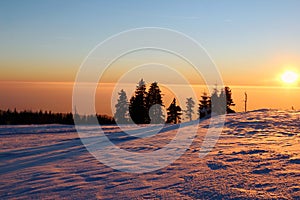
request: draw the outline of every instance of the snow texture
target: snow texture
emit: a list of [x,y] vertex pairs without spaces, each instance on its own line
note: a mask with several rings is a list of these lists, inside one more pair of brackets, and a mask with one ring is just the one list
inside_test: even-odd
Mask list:
[[[197,135],[189,149],[175,162],[164,168],[150,173],[138,174],[127,173],[114,170],[98,161],[86,150],[73,126],[57,125],[0,126],[1,149],[0,154],[0,199],[300,199],[300,112],[262,109],[245,113],[227,114],[225,126],[217,144],[209,154],[203,158],[199,158],[201,144],[209,126],[209,119],[203,121],[199,124],[190,125],[191,130],[199,127]],[[151,137],[141,138],[123,134],[118,126],[104,126],[105,134],[119,147],[126,150],[140,153],[154,151],[164,147],[176,134],[176,129],[168,129]],[[121,128],[134,131],[129,125]],[[146,126],[144,130],[148,130],[152,127]]]

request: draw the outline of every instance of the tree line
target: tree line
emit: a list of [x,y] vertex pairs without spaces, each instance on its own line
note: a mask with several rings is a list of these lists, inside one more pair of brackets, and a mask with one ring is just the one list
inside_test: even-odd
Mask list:
[[[0,111],[0,125],[14,125],[37,124],[59,124],[74,125],[74,117],[78,117],[76,121],[82,124],[91,124],[93,120],[94,116],[80,116],[76,114],[73,116],[72,112],[68,113],[53,113],[50,111],[35,111],[37,112],[31,111],[17,111],[15,108],[13,112],[9,109],[5,111],[1,110]],[[115,122],[113,118],[109,116],[105,115],[99,115],[97,114],[96,116],[98,120],[99,124],[115,124]]]
[[[133,96],[128,100],[126,92],[122,89],[118,94],[119,96],[117,102],[115,106],[116,110],[114,116],[115,121],[120,124],[134,123],[137,124],[147,124],[151,123],[154,124],[169,123],[176,124],[181,122],[182,116],[184,112],[186,119],[191,121],[194,113],[195,103],[191,97],[186,99],[186,110],[182,110],[182,109],[176,102],[175,97],[167,109],[167,118],[165,121],[165,116],[163,110],[164,104],[162,98],[162,94],[157,82],[153,82],[150,86],[147,92],[145,80],[141,79],[137,85]],[[202,95],[198,105],[197,113],[199,118],[209,117],[211,114],[213,112],[217,114],[234,113],[235,111],[230,108],[235,105],[232,98],[232,94],[230,88],[226,86],[225,88],[220,91],[216,88],[214,90],[211,96],[204,92]]]
[[[185,119],[191,121],[196,109],[199,118],[209,117],[212,112],[218,114],[233,113],[236,112],[230,108],[235,105],[232,98],[231,88],[227,87],[219,91],[216,87],[211,96],[204,92],[201,96],[197,108],[195,108],[196,104],[192,97],[186,98],[186,109],[184,110],[178,105],[174,97],[170,105],[166,109],[167,113],[166,117],[163,111],[165,106],[163,102],[163,96],[157,82],[153,82],[147,91],[146,83],[142,78],[137,85],[134,95],[128,100],[126,92],[122,89],[118,94],[117,104],[115,105],[116,111],[113,117],[105,115],[96,115],[99,124],[115,124],[116,122],[119,124],[129,124],[133,123],[138,124],[162,124],[167,123],[176,124],[181,122],[183,113],[185,115]],[[0,109],[0,125],[33,124],[65,124],[74,125],[74,120],[80,124],[94,124],[95,116],[89,115],[82,116],[77,114],[67,113],[53,113],[50,111],[18,111],[15,109],[12,111],[9,109],[5,111]]]

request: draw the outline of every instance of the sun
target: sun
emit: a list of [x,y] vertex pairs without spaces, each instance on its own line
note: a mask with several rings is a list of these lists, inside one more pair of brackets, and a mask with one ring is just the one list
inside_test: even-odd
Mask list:
[[286,84],[293,84],[297,82],[298,78],[298,74],[292,71],[288,71],[284,72],[281,76],[281,80]]

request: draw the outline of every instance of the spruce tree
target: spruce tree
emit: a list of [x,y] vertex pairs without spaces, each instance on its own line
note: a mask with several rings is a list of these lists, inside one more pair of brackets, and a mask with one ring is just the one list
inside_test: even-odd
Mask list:
[[150,122],[147,106],[146,99],[147,98],[146,85],[143,79],[141,79],[136,88],[135,95],[130,99],[129,110],[130,116],[134,123],[139,124],[145,124]]
[[186,100],[186,110],[184,110],[186,117],[189,121],[192,121],[192,115],[194,114],[194,110],[193,109],[195,105],[195,103],[193,99],[192,98],[192,97],[188,98]]
[[168,108],[167,109],[168,112],[167,113],[168,117],[167,115],[167,123],[169,123],[176,124],[181,122],[181,116],[182,114],[180,106],[177,106],[176,103],[176,99],[174,98],[172,102]]
[[218,97],[216,102],[215,103],[217,108],[216,111],[217,114],[226,114],[226,95],[224,89],[222,89]]
[[148,91],[146,100],[147,106],[147,108],[151,122],[151,123],[156,124],[164,123],[165,119],[165,117],[162,110],[163,104],[162,98],[161,91],[159,87],[157,82],[153,82],[150,87]]
[[234,102],[233,102],[231,89],[230,89],[227,85],[224,89],[226,100],[226,112],[229,113],[234,113],[236,112],[229,107],[234,106],[235,106]]
[[208,93],[204,92],[203,93],[201,97],[201,100],[200,101],[198,110],[199,118],[202,118],[206,116],[211,113],[211,98],[206,94]]
[[116,111],[114,115],[114,120],[115,118],[116,123],[123,124],[125,124],[129,122],[128,117],[128,111],[129,107],[128,106],[128,102],[126,92],[122,89],[118,94],[119,96],[117,104],[115,105],[116,109]]
[[218,115],[221,115],[226,113],[226,100],[224,96],[224,92],[225,91],[221,90],[220,95],[216,85],[211,96],[211,112]]

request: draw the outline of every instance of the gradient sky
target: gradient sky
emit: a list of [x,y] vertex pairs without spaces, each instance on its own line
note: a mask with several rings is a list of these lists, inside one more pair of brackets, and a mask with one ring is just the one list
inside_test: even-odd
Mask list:
[[[70,82],[74,81],[79,66],[88,53],[100,42],[113,35],[125,30],[141,27],[160,27],[173,29],[187,34],[203,45],[219,68],[225,83],[231,85],[277,86],[281,84],[277,77],[287,69],[292,69],[299,72],[300,60],[300,27],[299,23],[300,15],[300,0],[255,0],[244,1],[234,0],[218,1],[214,0],[174,1],[130,1],[102,1],[52,0],[27,0],[23,1],[15,0],[1,0],[0,8],[0,81],[55,82]],[[8,92],[3,85],[2,92]]]

